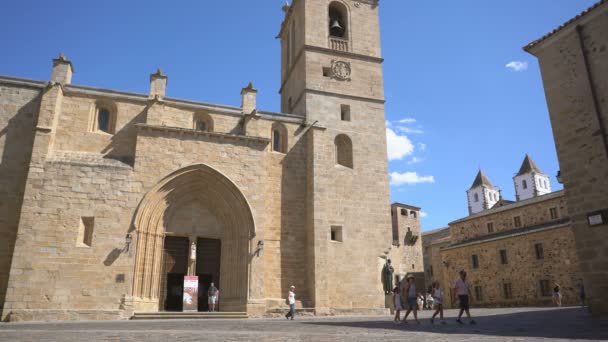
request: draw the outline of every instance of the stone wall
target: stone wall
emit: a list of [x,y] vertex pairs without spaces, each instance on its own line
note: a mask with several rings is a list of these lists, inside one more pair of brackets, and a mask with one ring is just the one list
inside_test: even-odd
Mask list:
[[25,84],[7,79],[0,79],[0,315],[3,310],[9,273],[17,231],[23,198],[25,184],[28,172],[34,135],[34,129],[40,104],[40,96],[42,84]]
[[445,280],[443,278],[443,271],[444,267],[443,260],[441,256],[441,249],[450,245],[451,241],[450,231],[449,227],[438,229],[423,233],[421,238],[423,251],[423,260],[426,287],[432,286],[433,282],[438,281],[441,285],[445,284]]
[[[560,191],[549,194],[518,202],[509,205],[488,210],[464,218],[450,223],[452,243],[456,243],[469,240],[491,234],[488,230],[488,223],[493,223],[494,233],[504,232],[525,227],[533,226],[551,221],[550,212],[551,207],[557,209],[558,217],[553,220],[567,217],[568,213],[563,191]],[[517,227],[515,224],[515,217],[520,217],[521,226]]]
[[[497,307],[502,306],[546,306],[551,304],[551,296],[543,296],[541,292],[540,280],[548,280],[552,292],[555,282],[562,287],[563,305],[574,305],[580,303],[579,296],[580,273],[578,260],[571,227],[561,225],[563,227],[516,236],[512,236],[461,246],[442,248],[440,257],[448,263],[448,267],[442,267],[443,271],[442,289],[446,290],[452,288],[460,270],[466,270],[474,298],[473,304],[477,306]],[[544,259],[538,260],[536,256],[535,243],[543,243]],[[504,296],[503,285],[511,283],[512,298],[508,299]],[[501,264],[500,250],[507,250],[507,264]],[[478,255],[479,267],[473,269],[471,261],[472,255]],[[476,298],[475,286],[481,288],[482,298]],[[445,291],[447,299],[449,291]]]
[[[554,136],[577,248],[581,263],[581,270],[585,283],[591,311],[598,314],[608,312],[608,232],[608,131],[608,37],[605,33],[608,29],[608,2],[604,1],[596,5],[593,9],[574,19],[549,36],[527,46],[526,50],[538,57]],[[587,216],[598,211],[604,211],[604,223],[591,228],[587,222]]]

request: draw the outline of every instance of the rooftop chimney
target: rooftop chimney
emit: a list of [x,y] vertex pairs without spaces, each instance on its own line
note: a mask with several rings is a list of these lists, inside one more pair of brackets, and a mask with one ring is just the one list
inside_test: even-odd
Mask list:
[[71,82],[73,71],[73,67],[71,61],[68,60],[63,53],[60,53],[57,59],[53,59],[53,66],[51,78],[52,82],[63,84],[70,84]]

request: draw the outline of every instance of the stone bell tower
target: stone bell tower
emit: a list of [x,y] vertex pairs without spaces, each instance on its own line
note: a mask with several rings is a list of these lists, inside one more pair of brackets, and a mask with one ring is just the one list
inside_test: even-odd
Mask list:
[[386,257],[384,252],[392,243],[390,211],[383,82],[379,24],[379,7],[378,0],[294,0],[292,4],[284,6],[285,18],[278,36],[282,45],[281,100],[282,112],[303,116],[310,127],[307,131],[307,193],[308,275],[310,298],[318,313],[336,310],[350,312],[385,309],[380,273]]

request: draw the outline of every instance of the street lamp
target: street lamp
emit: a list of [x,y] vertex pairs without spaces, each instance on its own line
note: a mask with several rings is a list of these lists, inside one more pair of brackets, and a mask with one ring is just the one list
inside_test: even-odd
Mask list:
[[563,184],[563,179],[561,174],[561,170],[558,170],[556,177],[557,180],[559,184]]

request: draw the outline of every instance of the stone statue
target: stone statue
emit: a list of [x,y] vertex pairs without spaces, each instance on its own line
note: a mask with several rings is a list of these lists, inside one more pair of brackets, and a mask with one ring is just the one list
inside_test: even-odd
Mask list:
[[391,260],[387,259],[382,271],[382,281],[384,286],[383,286],[385,294],[389,294],[392,292],[393,288],[393,277],[394,269],[392,265],[391,264]]

